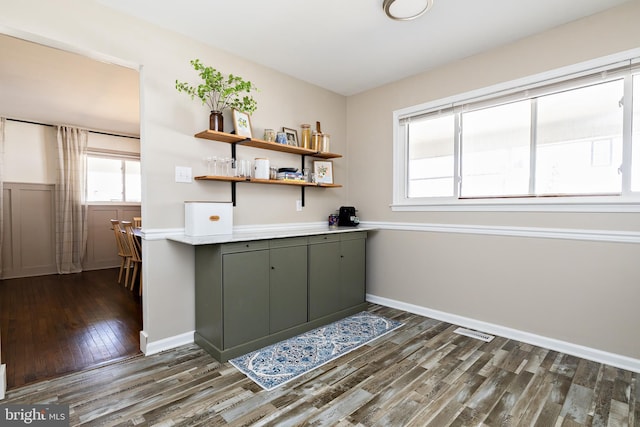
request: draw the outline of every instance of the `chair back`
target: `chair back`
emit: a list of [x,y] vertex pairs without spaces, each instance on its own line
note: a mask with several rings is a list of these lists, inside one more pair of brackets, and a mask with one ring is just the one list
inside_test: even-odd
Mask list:
[[142,218],[140,217],[133,217],[133,227],[136,228],[141,228],[142,226]]
[[127,241],[127,245],[129,246],[131,260],[134,262],[141,262],[141,248],[140,243],[137,237],[134,232],[134,228],[132,222],[126,221],[122,221],[121,223],[125,231]]
[[126,236],[123,231],[120,225],[120,221],[112,219],[110,221],[113,229],[116,242],[118,250],[118,255],[124,257],[130,257],[130,250],[129,245],[126,240]]

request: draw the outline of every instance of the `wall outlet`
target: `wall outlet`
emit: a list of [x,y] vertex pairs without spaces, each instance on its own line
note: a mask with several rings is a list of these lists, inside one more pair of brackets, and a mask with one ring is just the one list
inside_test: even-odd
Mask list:
[[300,200],[296,200],[296,211],[301,211],[303,210],[302,201]]
[[192,168],[190,167],[186,167],[176,166],[175,169],[175,182],[178,183],[191,183],[193,179],[192,174]]

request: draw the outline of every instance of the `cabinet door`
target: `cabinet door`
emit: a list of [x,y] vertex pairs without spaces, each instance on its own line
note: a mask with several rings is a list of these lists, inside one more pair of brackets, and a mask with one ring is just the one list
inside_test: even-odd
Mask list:
[[307,245],[278,248],[271,248],[270,253],[270,293],[269,297],[270,313],[270,334],[307,322]]
[[309,262],[309,320],[314,320],[333,313],[338,310],[340,293],[340,241],[316,244],[310,244],[308,250]]
[[224,333],[223,344],[226,349],[269,335],[269,250],[258,250],[246,252],[223,254],[223,269]]
[[358,238],[360,239],[346,240],[341,241],[340,266],[341,273],[340,276],[341,285],[339,291],[339,309],[345,309],[364,302],[365,300],[365,279],[366,263],[365,238]]

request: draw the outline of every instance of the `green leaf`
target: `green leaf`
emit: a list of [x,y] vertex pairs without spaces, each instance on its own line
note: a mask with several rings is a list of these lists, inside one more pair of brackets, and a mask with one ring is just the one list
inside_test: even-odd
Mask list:
[[[187,83],[176,80],[175,87],[180,92],[184,92],[189,95],[193,99],[197,96],[200,100],[212,110],[222,111],[227,108],[234,108],[249,114],[254,112],[257,108],[257,103],[250,93],[259,90],[249,81],[245,81],[242,77],[231,74],[225,77],[221,72],[212,67],[203,65],[197,58],[190,61],[191,65],[198,74],[202,81],[198,86],[194,86]],[[249,93],[249,95],[241,95],[244,93]]]

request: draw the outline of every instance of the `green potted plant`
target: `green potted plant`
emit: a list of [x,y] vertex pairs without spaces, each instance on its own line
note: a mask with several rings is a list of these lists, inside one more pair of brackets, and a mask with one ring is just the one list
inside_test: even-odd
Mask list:
[[209,129],[223,132],[223,119],[222,112],[229,107],[248,114],[253,113],[257,108],[257,103],[250,93],[258,90],[250,81],[246,81],[241,77],[230,74],[226,77],[220,72],[212,67],[206,66],[201,63],[199,59],[194,59],[189,62],[198,73],[203,82],[196,86],[176,80],[175,86],[178,91],[187,93],[193,100],[196,96],[202,101],[203,105],[207,105],[211,111]]

